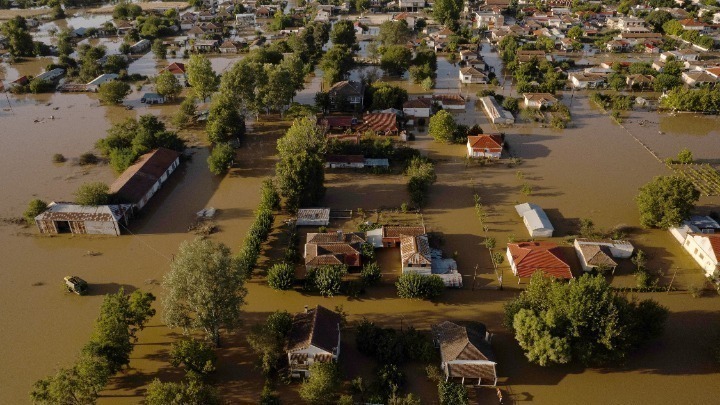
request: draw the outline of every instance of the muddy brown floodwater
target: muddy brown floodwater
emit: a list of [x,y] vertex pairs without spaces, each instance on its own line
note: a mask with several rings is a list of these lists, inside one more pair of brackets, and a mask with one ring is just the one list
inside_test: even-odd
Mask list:
[[[693,300],[686,288],[703,283],[701,272],[666,231],[640,230],[634,200],[638,187],[657,175],[669,174],[668,168],[643,149],[625,130],[589,104],[586,94],[572,100],[573,126],[561,132],[525,123],[505,130],[512,154],[524,160],[513,168],[502,162],[488,166],[465,165],[463,145],[439,145],[422,132],[412,144],[437,161],[437,179],[421,218],[430,230],[443,234],[445,254],[457,253],[458,266],[465,276],[465,289],[448,291],[436,302],[396,299],[392,282],[399,272],[397,251],[379,252],[385,282],[357,300],[345,297],[323,298],[294,291],[280,292],[269,289],[259,276],[250,280],[244,327],[225,338],[214,383],[231,403],[256,403],[264,382],[246,343],[244,330],[277,309],[298,312],[305,305],[343,306],[351,322],[366,317],[386,326],[413,326],[424,331],[441,319],[483,321],[496,335],[494,342],[502,388],[511,402],[531,402],[540,404],[609,403],[637,404],[710,403],[719,396],[718,369],[710,353],[719,331],[718,297],[712,294]],[[160,283],[180,242],[194,237],[187,231],[196,211],[209,206],[219,209],[217,220],[220,232],[210,237],[237,250],[251,221],[261,181],[273,173],[276,140],[290,123],[262,115],[238,153],[238,166],[223,178],[212,176],[206,169],[207,150],[201,146],[190,150],[192,155],[122,237],[40,237],[34,229],[10,224],[0,225],[3,260],[0,270],[0,360],[0,404],[26,403],[32,383],[61,366],[70,365],[89,336],[104,293],[141,288],[162,297]],[[505,263],[503,267],[505,289],[499,292],[487,251],[480,245],[485,235],[473,210],[473,194],[478,193],[489,211],[488,232],[502,246],[508,238],[527,239],[527,234],[512,206],[528,200],[543,206],[559,232],[555,239],[575,258],[564,240],[575,231],[579,218],[591,218],[601,229],[623,224],[635,228],[628,237],[650,255],[649,268],[664,270],[663,284],[677,272],[674,283],[681,291],[640,295],[658,300],[672,311],[664,336],[612,370],[530,366],[502,322],[502,305],[521,291]],[[95,97],[81,94],[11,97],[12,111],[0,102],[0,217],[19,217],[30,199],[71,200],[74,188],[88,180],[112,181],[114,175],[107,165],[85,168],[73,164],[72,159],[91,149],[111,123],[147,112],[167,117],[174,107],[125,109],[101,107]],[[177,333],[163,326],[159,313],[140,334],[128,369],[113,379],[98,401],[104,404],[135,404],[141,401],[147,384],[155,377],[167,380],[180,378],[182,373],[168,364],[168,350]],[[625,127],[665,158],[687,144],[700,159],[713,160],[719,149],[717,116],[686,121],[641,111],[632,114]],[[323,205],[347,209],[394,209],[409,200],[402,175],[377,175],[331,172],[326,176],[328,191]],[[350,331],[343,344],[343,369],[348,379],[360,375],[370,379],[374,364],[354,351]],[[436,388],[421,374],[422,365],[409,365],[409,391],[418,393],[426,403],[436,403]],[[77,274],[92,283],[92,293],[85,298],[67,294],[59,287],[63,276]],[[472,99],[467,112],[457,117],[465,123],[480,123],[487,133],[494,130]],[[615,285],[633,285],[631,264],[622,263],[612,281]],[[268,243],[270,259],[261,261],[261,273],[281,250],[275,234]],[[295,385],[278,387],[286,403],[299,403]],[[479,403],[495,403],[493,390],[472,392]],[[700,212],[718,206],[718,197],[701,198]],[[72,160],[61,165],[50,163],[53,153],[61,153]],[[532,186],[533,194],[525,197],[520,190],[524,182]],[[351,230],[357,220],[333,224]],[[476,289],[470,289],[477,265]],[[656,123],[639,126],[640,119]],[[275,221],[279,232],[283,217]]]

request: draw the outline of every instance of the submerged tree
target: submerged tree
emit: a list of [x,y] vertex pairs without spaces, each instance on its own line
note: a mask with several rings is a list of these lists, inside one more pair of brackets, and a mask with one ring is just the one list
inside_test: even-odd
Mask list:
[[699,192],[694,186],[691,181],[683,177],[671,176],[658,176],[648,183],[641,187],[636,200],[640,214],[640,222],[645,227],[668,228],[679,224],[690,215],[700,196]]
[[224,328],[230,330],[236,327],[240,322],[241,308],[245,303],[246,290],[243,275],[238,271],[236,262],[232,257],[229,249],[223,244],[217,244],[207,239],[198,238],[190,242],[186,241],[181,244],[179,252],[172,263],[170,272],[164,277],[163,286],[167,292],[163,301],[165,310],[164,317],[166,324],[171,327],[182,327],[186,333],[192,330],[202,330],[216,346],[220,346],[220,330]]
[[668,311],[653,300],[631,301],[613,290],[603,276],[584,275],[567,283],[555,282],[538,272],[533,277],[527,289],[505,306],[506,326],[513,331],[518,342],[529,360],[542,366],[578,361],[587,365],[610,364],[622,361],[633,350],[662,334]]
[[192,55],[187,65],[186,70],[188,79],[188,83],[192,86],[198,97],[204,101],[218,88],[218,80],[217,76],[213,70],[209,59],[202,55]]

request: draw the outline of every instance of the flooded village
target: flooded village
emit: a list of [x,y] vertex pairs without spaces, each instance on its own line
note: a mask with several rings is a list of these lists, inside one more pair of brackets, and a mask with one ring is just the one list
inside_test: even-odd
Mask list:
[[[0,301],[0,403],[210,404],[343,403],[431,404],[494,403],[711,403],[718,394],[720,315],[718,280],[720,189],[720,90],[715,86],[720,76],[720,7],[702,2],[643,1],[599,2],[434,1],[264,2],[207,0],[188,3],[0,2],[0,240],[4,248]],[[228,312],[221,322],[206,314],[211,304]],[[88,289],[79,290],[69,276],[81,279]]]

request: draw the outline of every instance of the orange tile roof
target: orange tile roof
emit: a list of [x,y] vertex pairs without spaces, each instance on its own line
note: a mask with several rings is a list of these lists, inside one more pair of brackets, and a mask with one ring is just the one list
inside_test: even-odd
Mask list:
[[498,134],[485,134],[487,135],[468,136],[468,141],[470,145],[473,149],[483,150],[487,149],[491,151],[502,151],[504,140],[503,142],[502,135]]
[[517,270],[517,276],[521,278],[526,278],[530,277],[537,271],[542,271],[545,275],[565,279],[569,279],[573,277],[570,267],[564,259],[556,244],[551,242],[525,242],[521,243],[510,243],[507,245]]

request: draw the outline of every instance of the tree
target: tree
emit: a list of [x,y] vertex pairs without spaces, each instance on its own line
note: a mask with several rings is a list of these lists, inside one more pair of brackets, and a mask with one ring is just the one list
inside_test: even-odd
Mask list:
[[101,358],[90,356],[82,356],[71,368],[61,368],[53,375],[49,376],[34,383],[30,395],[31,401],[35,404],[41,404],[52,405],[59,404],[78,405],[95,403],[99,392],[103,390],[111,374],[106,362]]
[[268,316],[264,324],[254,325],[251,329],[247,336],[247,341],[254,352],[259,356],[260,366],[265,376],[270,376],[280,368],[279,362],[284,355],[284,348],[287,342],[287,338],[292,327],[293,317],[286,311],[276,311]]
[[179,252],[172,263],[170,272],[165,275],[162,286],[168,291],[163,301],[164,307],[164,320],[169,327],[181,327],[186,334],[191,330],[202,330],[216,346],[220,346],[220,332],[222,328],[230,330],[236,327],[240,322],[241,308],[245,303],[246,290],[243,276],[238,270],[236,260],[232,257],[229,249],[223,244],[217,244],[210,240],[198,238],[191,242],[185,241],[180,246]]
[[115,104],[113,105],[121,104],[124,99],[131,93],[131,88],[127,83],[117,80],[114,80],[104,83],[99,86],[99,96],[102,101],[108,104]]
[[361,13],[367,10],[371,7],[371,3],[370,0],[355,0],[354,3],[355,10],[361,12]]
[[23,214],[24,219],[28,225],[35,225],[35,217],[39,215],[47,209],[47,204],[45,201],[38,199],[32,199],[29,203],[27,208]]
[[189,95],[181,102],[180,107],[173,117],[172,120],[173,125],[179,128],[184,128],[195,122],[194,121],[197,110],[196,105],[197,98],[193,95]]
[[214,389],[199,378],[189,378],[187,382],[162,382],[156,378],[149,385],[146,393],[145,404],[150,405],[220,405],[222,402]]
[[667,228],[680,224],[684,219],[688,218],[699,198],[700,194],[691,181],[683,177],[671,176],[658,176],[648,183],[641,187],[636,200],[640,214],[640,222],[644,227]]
[[202,55],[192,55],[186,66],[186,71],[188,83],[192,86],[198,97],[204,101],[218,88],[218,80],[216,75],[212,68],[210,60]]
[[675,88],[682,85],[681,79],[677,76],[665,73],[660,73],[655,79],[653,83],[653,89],[658,92],[664,92]]
[[316,290],[322,295],[327,297],[331,297],[339,293],[341,289],[343,276],[347,273],[347,266],[343,265],[326,265],[311,269],[308,272],[306,281],[312,288]]
[[342,80],[345,78],[354,65],[354,54],[351,48],[345,47],[346,46],[335,45],[324,54],[320,62],[320,67],[324,74],[324,78],[328,83],[332,84]]
[[662,29],[665,34],[672,35],[679,35],[683,30],[682,24],[677,20],[673,19],[671,19],[662,24]]
[[383,48],[380,64],[382,69],[386,71],[390,75],[400,76],[409,68],[412,57],[412,52],[404,45],[391,45]]
[[382,110],[390,108],[402,109],[402,105],[408,100],[408,92],[402,87],[383,82],[376,82],[371,85],[369,90],[370,106],[370,110]]
[[167,46],[165,45],[161,39],[155,39],[152,44],[151,49],[153,53],[157,59],[162,60],[166,59],[167,51]]
[[629,353],[662,333],[667,310],[651,300],[631,301],[615,292],[602,275],[584,275],[567,283],[557,283],[537,272],[526,289],[505,307],[506,324],[513,332],[517,341],[529,360],[542,366],[578,361],[587,365],[599,365],[618,362],[626,358]]
[[114,73],[119,74],[123,70],[127,69],[129,65],[126,59],[120,55],[109,55],[106,60],[102,67],[104,73]]
[[442,405],[465,405],[469,404],[467,390],[463,385],[450,381],[442,381],[438,384],[438,388],[440,403]]
[[169,71],[165,70],[156,77],[155,81],[156,89],[157,93],[170,100],[175,99],[181,92],[183,88],[176,76]]
[[121,287],[117,293],[107,295],[103,301],[101,308],[100,315],[96,321],[93,333],[90,340],[83,348],[83,354],[105,359],[110,373],[115,374],[129,363],[133,345],[136,340],[136,332],[143,329],[147,321],[156,313],[151,306],[155,298],[152,294],[136,290],[130,295],[126,294]]
[[76,203],[82,205],[96,206],[108,204],[109,200],[109,187],[104,183],[98,182],[83,183],[74,193]]
[[427,201],[427,195],[430,185],[436,181],[436,177],[433,164],[427,158],[416,156],[411,159],[405,171],[405,175],[409,178],[408,183],[408,189],[412,203],[417,207],[423,207]]
[[430,136],[438,142],[451,143],[455,141],[455,134],[457,127],[457,125],[452,115],[443,109],[439,111],[429,119],[429,127],[428,132]]
[[324,182],[324,157],[326,146],[325,129],[317,124],[317,120],[312,117],[305,117],[294,121],[284,137],[278,140],[277,145],[279,160],[276,166],[276,174],[277,184],[281,194],[285,199],[286,206],[292,211],[302,206],[316,204],[323,196],[325,191]]
[[208,141],[212,143],[216,143],[229,142],[232,138],[244,136],[246,131],[245,118],[240,112],[237,106],[236,98],[225,91],[221,91],[213,95],[209,110],[206,126]]
[[382,23],[379,28],[378,39],[382,45],[386,46],[395,45],[401,45],[405,46],[412,36],[412,31],[405,20],[394,21],[389,20]]
[[364,265],[361,271],[360,275],[363,283],[368,286],[376,285],[380,281],[382,276],[380,267],[377,262],[372,262]]
[[656,32],[661,32],[664,24],[673,19],[672,15],[668,11],[662,10],[654,10],[647,15],[645,19],[648,24],[651,25]]
[[571,38],[576,40],[584,35],[584,32],[580,26],[573,26],[567,31],[567,36]]
[[692,152],[687,148],[683,148],[678,154],[677,159],[678,162],[682,164],[692,164],[694,160]]
[[338,395],[338,391],[341,381],[339,368],[335,362],[329,362],[325,363],[319,362],[315,362],[309,367],[310,377],[305,380],[300,388],[300,395],[303,400],[312,404],[332,404]]
[[460,17],[460,13],[464,3],[460,0],[438,0],[433,5],[433,16],[436,21],[446,26],[456,24]]
[[188,372],[195,373],[201,376],[205,376],[215,371],[215,365],[217,358],[212,347],[203,341],[192,338],[183,338],[171,344],[170,360],[170,364],[174,367],[184,366]]
[[278,290],[288,290],[292,288],[295,282],[295,271],[292,265],[287,263],[274,264],[268,271],[268,283],[271,288]]
[[207,160],[210,172],[216,175],[220,175],[226,173],[229,169],[235,157],[235,153],[233,147],[227,143],[218,143],[214,145],[211,153]]
[[292,72],[284,67],[285,66],[277,66],[267,67],[267,80],[261,91],[263,94],[262,101],[268,110],[280,111],[282,115],[284,108],[289,105],[296,93],[296,88]]
[[0,27],[0,31],[7,39],[7,50],[14,58],[34,56],[34,50],[33,37],[27,30],[26,19],[20,16],[16,16],[16,17],[6,22]]
[[356,46],[356,37],[354,25],[352,21],[348,20],[341,20],[335,23],[330,33],[330,39],[334,46],[343,46],[353,50]]
[[397,291],[398,296],[402,298],[419,299],[433,299],[439,297],[445,288],[443,280],[438,275],[423,275],[416,273],[403,273],[398,279],[396,283]]

